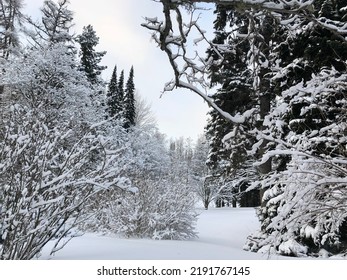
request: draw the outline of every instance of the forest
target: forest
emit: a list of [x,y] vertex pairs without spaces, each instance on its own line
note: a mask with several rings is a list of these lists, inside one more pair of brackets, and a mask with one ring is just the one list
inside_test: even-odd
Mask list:
[[[105,67],[101,63],[106,51],[96,51],[100,39],[91,25],[85,26],[81,34],[73,34],[74,14],[70,9],[68,0],[45,0],[40,11],[40,21],[23,13],[24,0],[0,0],[0,259],[34,259],[48,242],[54,242],[53,253],[63,248],[69,240],[87,232],[95,232],[140,238],[186,240],[196,238],[195,224],[198,217],[197,204],[208,207],[255,207],[261,228],[246,238],[244,250],[299,257],[343,254],[347,253],[347,158],[346,92],[347,84],[347,3],[343,0],[275,0],[271,1],[243,0],[159,0],[164,12],[155,18],[144,18],[143,31],[150,31],[157,47],[166,54],[168,64],[172,67],[173,79],[163,86],[167,92],[179,88],[198,94],[210,107],[205,133],[194,142],[187,138],[167,139],[159,130],[150,106],[136,90],[136,69],[132,66],[128,74],[114,66],[111,79],[107,82],[101,77]],[[199,24],[205,3],[214,3],[213,37],[209,38]]]

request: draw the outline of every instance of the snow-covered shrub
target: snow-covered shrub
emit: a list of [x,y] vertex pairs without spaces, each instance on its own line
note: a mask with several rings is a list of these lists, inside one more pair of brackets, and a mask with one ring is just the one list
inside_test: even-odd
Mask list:
[[192,186],[187,185],[184,178],[177,176],[175,168],[170,169],[170,159],[162,136],[157,133],[155,128],[150,131],[147,126],[146,130],[135,128],[128,132],[128,143],[132,156],[128,158],[128,165],[126,170],[126,174],[131,180],[134,187],[136,187],[136,191],[131,193],[115,191],[105,191],[90,207],[89,212],[96,212],[96,215],[84,223],[83,228],[87,230],[96,231],[110,234],[114,233],[129,237],[135,237],[161,239],[187,239],[195,236],[194,228],[197,215],[195,211],[195,194]]
[[104,201],[104,206],[90,222],[88,226],[91,230],[101,231],[105,233],[116,233],[128,237],[150,238],[157,239],[175,239],[179,240],[192,238],[196,236],[194,229],[197,215],[195,211],[195,197],[192,190],[188,190],[186,186],[179,184],[171,183],[164,180],[155,181],[149,180],[144,180],[138,188],[138,191],[134,193],[125,193],[111,196],[112,198]]
[[[45,115],[14,104],[0,126],[0,234],[1,238],[0,253],[0,259],[31,259],[37,255],[48,241],[56,239],[55,250],[59,249],[61,238],[70,234],[72,229],[85,218],[84,205],[93,196],[101,190],[113,187],[128,188],[128,181],[121,176],[122,166],[118,166],[119,156],[97,131],[98,126],[91,127],[82,135],[76,135],[75,131],[67,128],[57,127],[49,128],[45,123]],[[93,164],[89,164],[92,158],[94,160]]]
[[21,55],[5,62],[2,66],[5,70],[0,77],[0,84],[5,85],[9,101],[14,104],[16,103],[41,112],[45,114],[46,123],[51,123],[55,126],[59,125],[77,128],[77,125],[81,126],[84,124],[90,125],[94,123],[103,120],[103,115],[99,114],[103,96],[104,95],[96,93],[102,89],[96,88],[90,84],[84,72],[78,70],[76,58],[69,52],[67,47],[63,44],[54,44],[44,48],[36,49],[27,48],[22,51]]
[[[177,183],[171,183],[164,180],[158,182],[152,181],[146,182],[134,198],[128,200],[129,210],[133,210],[128,217],[121,215],[121,219],[122,225],[121,229],[127,236],[146,236],[155,239],[187,239],[197,236],[194,230],[197,214],[195,211],[195,197],[193,192],[183,184]],[[131,224],[136,225],[131,228]]]

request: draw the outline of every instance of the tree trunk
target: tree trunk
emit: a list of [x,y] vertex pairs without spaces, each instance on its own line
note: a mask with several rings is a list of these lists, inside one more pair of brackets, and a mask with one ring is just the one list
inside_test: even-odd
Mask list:
[[[265,117],[269,112],[270,110],[271,97],[270,94],[265,94],[260,96],[260,109],[261,127],[262,131],[264,129],[263,124],[262,124]],[[271,172],[272,168],[272,160],[270,157],[266,162],[257,167],[260,174],[265,175]],[[264,139],[259,149],[259,155],[261,158],[266,151],[266,148],[269,142],[269,141]],[[265,202],[264,203],[263,197],[264,193],[267,189],[263,188],[261,189],[260,190],[260,202],[261,206],[264,206]]]

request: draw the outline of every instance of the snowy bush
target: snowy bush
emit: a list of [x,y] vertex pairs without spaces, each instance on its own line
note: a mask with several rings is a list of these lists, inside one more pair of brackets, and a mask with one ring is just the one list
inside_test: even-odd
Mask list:
[[102,232],[109,234],[112,233],[120,234],[127,237],[134,237],[160,239],[188,239],[196,236],[194,229],[197,215],[195,211],[195,194],[192,186],[187,186],[184,178],[177,176],[175,169],[170,169],[170,159],[166,148],[162,136],[157,134],[155,128],[151,134],[147,126],[146,131],[135,127],[133,131],[128,133],[129,140],[128,142],[132,155],[128,163],[126,174],[131,180],[133,185],[137,188],[136,192],[130,193],[115,191],[107,191],[101,194],[99,198],[94,201],[89,210],[91,212],[96,211],[96,216],[88,220],[82,227],[86,230]]
[[35,110],[44,113],[46,118],[46,123],[51,122],[55,127],[56,125],[73,127],[77,130],[77,125],[85,124],[90,125],[96,121],[98,122],[103,119],[100,110],[103,95],[95,93],[102,90],[91,85],[84,72],[78,70],[75,57],[69,53],[67,47],[63,44],[55,44],[42,49],[35,49],[27,48],[22,51],[21,56],[15,57],[8,61],[5,61],[3,67],[5,70],[0,77],[0,84],[4,85],[7,89],[9,102],[13,103],[17,103]]
[[90,229],[107,233],[116,233],[128,237],[150,238],[157,239],[174,239],[181,240],[193,238],[197,235],[194,230],[197,214],[195,211],[195,198],[193,192],[186,189],[186,186],[162,181],[157,181],[145,180],[136,193],[125,193],[118,195],[111,196],[112,198],[104,201],[104,206],[95,217],[96,219],[92,219],[88,225]]
[[18,105],[13,105],[5,119],[0,126],[0,233],[1,238],[0,253],[0,259],[33,259],[48,241],[56,240],[54,251],[59,249],[61,239],[71,234],[73,228],[85,218],[84,206],[87,201],[101,190],[109,188],[128,188],[128,181],[121,176],[122,166],[118,166],[120,156],[102,136],[97,134],[97,126],[91,127],[81,136],[67,128],[49,128],[45,123],[45,116]]

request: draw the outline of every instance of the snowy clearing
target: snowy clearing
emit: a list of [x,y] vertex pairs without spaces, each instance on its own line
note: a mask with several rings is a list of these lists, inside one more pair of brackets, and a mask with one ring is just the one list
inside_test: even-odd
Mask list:
[[251,208],[222,208],[218,209],[202,210],[197,224],[197,228],[199,238],[189,241],[182,241],[139,239],[127,239],[89,234],[73,239],[60,251],[56,253],[53,257],[49,255],[50,246],[46,246],[42,253],[40,259],[69,260],[149,260],[154,259],[177,260],[201,260],[246,259],[261,260],[270,258],[273,259],[289,259],[281,256],[273,256],[257,253],[247,252],[242,249],[249,234],[258,229],[259,223],[255,214],[255,209]]

